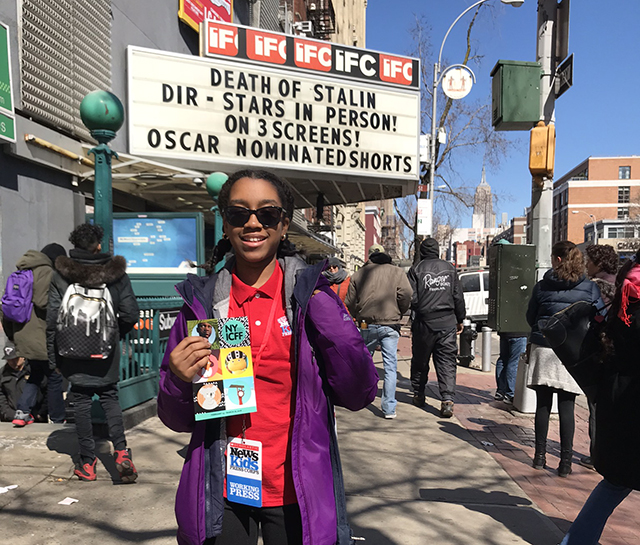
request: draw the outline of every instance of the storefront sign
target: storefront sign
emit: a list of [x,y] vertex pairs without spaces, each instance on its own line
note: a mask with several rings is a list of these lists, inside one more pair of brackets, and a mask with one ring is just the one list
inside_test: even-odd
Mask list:
[[233,165],[291,169],[306,177],[312,172],[321,172],[417,180],[419,167],[418,152],[420,108],[418,91],[380,85],[370,85],[280,68],[258,66],[228,59],[209,59],[133,47],[128,49],[128,108],[130,153],[137,155],[203,161]]
[[419,90],[420,86],[420,68],[418,59],[387,54],[316,40],[231,24],[223,24],[213,21],[205,21],[201,33],[201,55],[211,57],[229,57],[254,63],[287,67],[292,69],[325,74],[355,80],[380,83]]
[[203,21],[208,20],[227,22],[232,22],[232,18],[233,0],[180,0],[178,18],[199,32],[200,25]]

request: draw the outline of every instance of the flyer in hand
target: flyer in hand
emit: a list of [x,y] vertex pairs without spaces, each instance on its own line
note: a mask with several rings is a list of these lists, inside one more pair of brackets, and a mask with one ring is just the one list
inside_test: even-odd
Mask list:
[[187,321],[188,329],[191,336],[200,336],[206,338],[212,344],[208,364],[192,380],[195,417],[196,421],[255,412],[257,409],[254,382],[254,375],[250,341],[249,323],[246,317]]

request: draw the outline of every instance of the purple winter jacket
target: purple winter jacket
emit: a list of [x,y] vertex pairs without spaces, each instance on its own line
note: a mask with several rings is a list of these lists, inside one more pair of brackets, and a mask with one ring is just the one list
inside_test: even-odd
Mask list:
[[[336,543],[337,516],[330,453],[330,403],[356,411],[364,408],[374,400],[377,390],[378,376],[371,358],[358,331],[342,303],[321,274],[324,262],[308,268],[299,258],[289,257],[279,260],[283,270],[286,311],[294,332],[297,367],[294,419],[291,444],[293,478],[302,520],[304,545],[332,545]],[[200,545],[208,538],[219,535],[222,527],[224,467],[224,451],[226,439],[224,418],[196,422],[194,416],[192,386],[176,377],[169,369],[169,355],[175,347],[188,333],[186,324],[188,320],[227,316],[234,260],[230,259],[220,273],[206,278],[190,275],[186,281],[175,287],[186,301],[171,331],[160,373],[160,388],[158,396],[158,415],[165,425],[175,431],[192,433],[176,497],[175,511],[178,524],[178,544]],[[323,368],[324,384],[319,368]],[[312,297],[315,289],[321,291]]]

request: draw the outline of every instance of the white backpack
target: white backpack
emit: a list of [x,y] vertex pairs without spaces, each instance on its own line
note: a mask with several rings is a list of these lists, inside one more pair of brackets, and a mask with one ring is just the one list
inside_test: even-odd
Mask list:
[[66,358],[77,359],[106,359],[112,354],[119,340],[119,331],[111,295],[106,284],[93,288],[88,288],[76,283],[69,285],[62,300],[57,319],[56,342],[57,353]]

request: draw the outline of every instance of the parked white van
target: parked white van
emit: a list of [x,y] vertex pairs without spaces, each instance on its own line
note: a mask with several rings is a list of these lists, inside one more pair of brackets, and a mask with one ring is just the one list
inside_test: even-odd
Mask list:
[[474,322],[479,323],[486,323],[488,316],[489,280],[489,269],[474,269],[476,270],[463,269],[458,274],[464,297],[467,317]]

